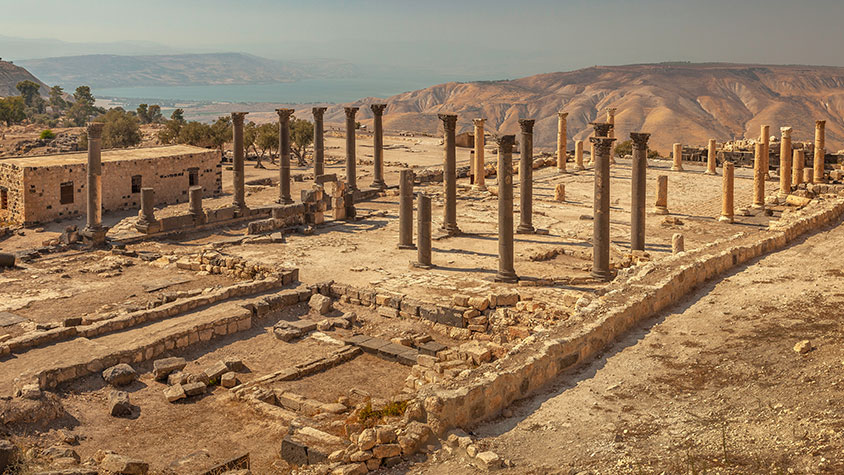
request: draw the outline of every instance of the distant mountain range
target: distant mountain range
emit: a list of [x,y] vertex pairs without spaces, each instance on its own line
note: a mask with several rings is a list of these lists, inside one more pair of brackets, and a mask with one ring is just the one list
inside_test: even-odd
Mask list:
[[210,53],[206,54],[140,55],[110,55],[104,54],[56,57],[15,61],[49,84],[58,84],[70,89],[80,85],[90,85],[93,89],[111,87],[213,85],[230,84],[263,84],[308,79],[325,79],[355,76],[359,72],[357,67],[344,61],[325,59],[302,61],[278,61],[241,53]]
[[16,89],[16,85],[22,81],[29,80],[37,83],[41,85],[40,91],[41,95],[45,96],[49,95],[49,87],[24,68],[6,61],[0,60],[0,97],[13,96],[20,95],[19,91]]
[[[607,107],[616,107],[616,136],[621,140],[638,131],[651,133],[650,147],[667,154],[675,142],[703,146],[711,137],[720,141],[743,138],[758,138],[762,124],[771,125],[771,134],[779,135],[779,126],[792,126],[794,140],[813,140],[815,119],[827,120],[827,150],[833,152],[844,148],[844,68],[811,66],[768,66],[764,65],[667,63],[620,66],[599,66],[568,72],[542,74],[514,80],[460,83],[452,82],[394,96],[385,100],[369,98],[355,103],[387,102],[383,124],[389,129],[435,132],[441,129],[436,113],[446,112],[459,114],[458,129],[471,130],[473,117],[487,118],[487,132],[519,134],[518,118],[535,118],[534,140],[537,146],[555,147],[558,109],[568,112],[569,149],[573,148],[573,139],[587,139],[591,131],[588,122],[605,121]],[[328,110],[326,120],[342,121],[342,108],[335,107]],[[362,120],[372,116],[366,107],[359,113]]]

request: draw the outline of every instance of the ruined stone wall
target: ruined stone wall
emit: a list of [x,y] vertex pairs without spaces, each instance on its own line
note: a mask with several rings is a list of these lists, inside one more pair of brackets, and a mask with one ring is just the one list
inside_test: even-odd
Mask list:
[[4,163],[0,160],[0,190],[5,191],[6,195],[6,209],[0,208],[0,222],[18,222],[17,216],[21,215],[23,211],[23,174],[21,169],[11,164]]
[[[140,208],[140,187],[151,187],[155,189],[155,205],[188,202],[189,178],[189,169],[197,168],[197,185],[204,187],[204,196],[218,195],[222,190],[222,171],[218,150],[210,150],[202,152],[145,159],[109,161],[103,161],[103,212]],[[22,182],[25,190],[23,212],[15,215],[15,221],[27,225],[84,214],[86,207],[86,164],[71,164],[24,168]],[[61,204],[61,187],[63,183],[73,183],[73,203]],[[132,176],[141,176],[140,185],[133,194]]]

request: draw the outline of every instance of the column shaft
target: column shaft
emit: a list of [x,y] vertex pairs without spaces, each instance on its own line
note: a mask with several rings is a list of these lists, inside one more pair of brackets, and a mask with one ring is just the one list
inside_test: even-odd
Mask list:
[[358,107],[345,107],[346,121],[346,183],[349,190],[353,191],[357,189],[356,178],[356,139],[355,135],[356,127],[355,115],[359,109]]
[[290,117],[294,111],[293,109],[276,109],[279,119],[279,196],[278,203],[283,204],[289,204],[294,203],[291,196],[290,169],[290,156],[291,152],[290,147]]
[[139,224],[149,224],[155,222],[154,211],[154,188],[141,188],[141,208],[139,214]]
[[373,147],[373,179],[372,188],[383,189],[387,188],[384,178],[383,149],[383,131],[382,116],[387,104],[372,104],[370,107],[374,115]]
[[611,279],[610,266],[610,222],[609,218],[610,194],[610,153],[614,139],[606,137],[593,137],[589,140],[594,144],[597,152],[594,170],[594,197],[593,212],[594,216],[593,227],[593,261],[592,276],[600,280],[607,280]]
[[814,175],[814,183],[824,183],[825,151],[825,120],[820,120],[816,121],[814,153],[813,161]]
[[780,196],[786,196],[791,193],[792,179],[791,165],[792,157],[792,142],[791,133],[792,129],[789,127],[782,127],[781,132],[782,136],[780,150],[779,170],[780,186]]
[[533,174],[533,130],[534,120],[524,119],[519,120],[521,128],[520,159],[519,167],[520,189],[520,223],[515,232],[525,234],[534,232],[535,230],[532,224],[532,202],[533,182],[532,178]]
[[662,215],[669,214],[667,206],[668,184],[668,175],[660,175],[657,179],[657,190],[655,204],[653,211],[653,213]]
[[757,208],[764,208],[765,190],[764,147],[764,143],[759,142],[755,144],[754,175],[754,190],[752,207]]
[[770,146],[770,126],[766,125],[761,125],[761,137],[763,146],[762,155],[762,166],[765,179],[769,178],[770,163],[769,158],[770,156],[769,152]]
[[567,166],[566,162],[567,160],[566,154],[567,144],[567,117],[568,113],[558,112],[557,148],[557,166],[560,172],[566,172]]
[[413,219],[413,198],[414,174],[412,170],[403,168],[400,172],[400,198],[399,221],[399,242],[398,247],[401,249],[412,249],[416,248],[413,243],[412,233]]
[[734,222],[734,163],[726,161],[723,164],[722,197],[722,211],[718,221],[728,222],[730,223]]
[[327,109],[324,107],[314,107],[312,110],[314,121],[314,176],[315,180],[319,176],[325,174],[324,167],[324,113]]
[[99,231],[102,227],[102,174],[101,151],[101,139],[104,123],[90,123],[87,125],[88,143],[87,166],[87,223],[86,230],[91,231]]
[[631,201],[631,250],[637,250],[644,251],[645,247],[646,198],[647,145],[647,141],[650,134],[640,133],[631,133],[630,135],[633,142],[632,157],[632,178],[631,182],[632,186]]
[[455,235],[460,233],[457,223],[456,203],[457,199],[456,186],[456,144],[455,140],[457,116],[450,114],[439,114],[439,118],[443,121],[444,131],[444,159],[443,176],[445,201],[444,206],[444,216],[442,228],[448,235]]
[[431,198],[423,193],[419,193],[417,199],[417,261],[414,266],[422,268],[429,268],[433,267],[432,263],[431,234],[432,229]]
[[583,141],[578,139],[575,143],[575,166],[577,170],[581,170],[585,169],[583,161]]
[[498,154],[498,230],[499,268],[494,280],[502,282],[516,282],[518,278],[514,269],[514,237],[513,227],[514,223],[513,208],[512,148],[515,142],[515,135],[507,135],[499,137],[498,142],[499,149]]
[[716,156],[716,139],[710,139],[708,143],[707,165],[707,169],[705,173],[709,175],[713,175],[717,174],[716,167],[717,167]]
[[792,182],[793,186],[799,186],[803,181],[803,170],[805,166],[805,154],[804,150],[800,149],[800,150],[795,149],[793,152],[792,167]]
[[198,216],[203,214],[203,207],[202,203],[203,193],[203,188],[200,186],[194,186],[189,188],[189,208],[191,213]]
[[485,180],[485,176],[486,172],[485,167],[485,132],[484,127],[485,119],[473,119],[474,129],[474,158],[475,162],[474,167],[474,184],[476,189],[482,190],[486,189]]
[[682,144],[676,142],[673,146],[673,164],[671,170],[674,171],[683,171],[682,160]]
[[243,128],[244,124],[245,112],[234,112],[231,114],[233,126],[233,181],[234,189],[233,204],[235,208],[241,209],[246,208],[245,197],[244,147],[244,132]]

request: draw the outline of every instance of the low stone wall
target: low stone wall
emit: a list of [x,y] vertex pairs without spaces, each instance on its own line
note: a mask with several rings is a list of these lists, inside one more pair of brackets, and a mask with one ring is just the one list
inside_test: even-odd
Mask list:
[[569,320],[580,324],[574,331],[564,325],[540,332],[522,341],[503,358],[495,362],[495,370],[485,365],[447,384],[423,387],[418,397],[424,403],[429,424],[440,436],[451,427],[466,427],[495,416],[514,401],[528,396],[557,377],[564,370],[592,358],[638,323],[685,298],[691,290],[708,280],[755,258],[782,248],[803,234],[838,221],[844,212],[844,200],[838,198],[828,201],[815,201],[805,209],[788,213],[780,220],[771,224],[768,230],[748,235],[743,233],[711,243],[703,247],[622,271],[616,281],[609,285],[606,294],[578,312]]

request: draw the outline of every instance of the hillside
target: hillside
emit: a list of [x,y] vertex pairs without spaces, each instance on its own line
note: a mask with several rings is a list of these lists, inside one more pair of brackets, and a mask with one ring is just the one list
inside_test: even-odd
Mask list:
[[0,97],[19,95],[19,91],[15,88],[20,81],[29,80],[35,82],[41,85],[40,93],[45,96],[49,94],[49,87],[24,68],[6,61],[0,61]]
[[[651,132],[651,147],[668,154],[672,143],[680,141],[692,145],[703,145],[712,137],[720,141],[742,138],[757,138],[762,124],[770,124],[772,134],[779,134],[779,126],[793,126],[795,140],[813,140],[815,119],[827,119],[827,149],[833,151],[844,148],[844,68],[808,66],[776,66],[721,64],[652,64],[588,68],[570,72],[542,74],[514,80],[464,83],[447,83],[390,97],[384,121],[386,128],[436,132],[439,125],[437,112],[450,112],[459,114],[458,127],[469,131],[473,117],[485,117],[489,132],[519,133],[518,118],[536,118],[535,141],[538,146],[554,148],[556,139],[557,111],[562,109],[568,112],[569,149],[573,148],[572,139],[587,139],[589,131],[588,123],[597,119],[604,121],[607,107],[616,107],[616,137],[625,137],[632,131]],[[341,121],[342,111],[332,107],[328,118]],[[379,99],[366,99],[358,102],[366,105]],[[372,115],[364,112],[360,118],[367,119]]]
[[350,64],[334,60],[290,61],[282,62],[240,53],[213,53],[207,54],[144,55],[137,56],[109,55],[102,54],[22,60],[17,62],[51,84],[74,86],[84,84],[93,88],[147,86],[170,86],[269,83],[315,78],[339,78],[354,74],[356,69]]

